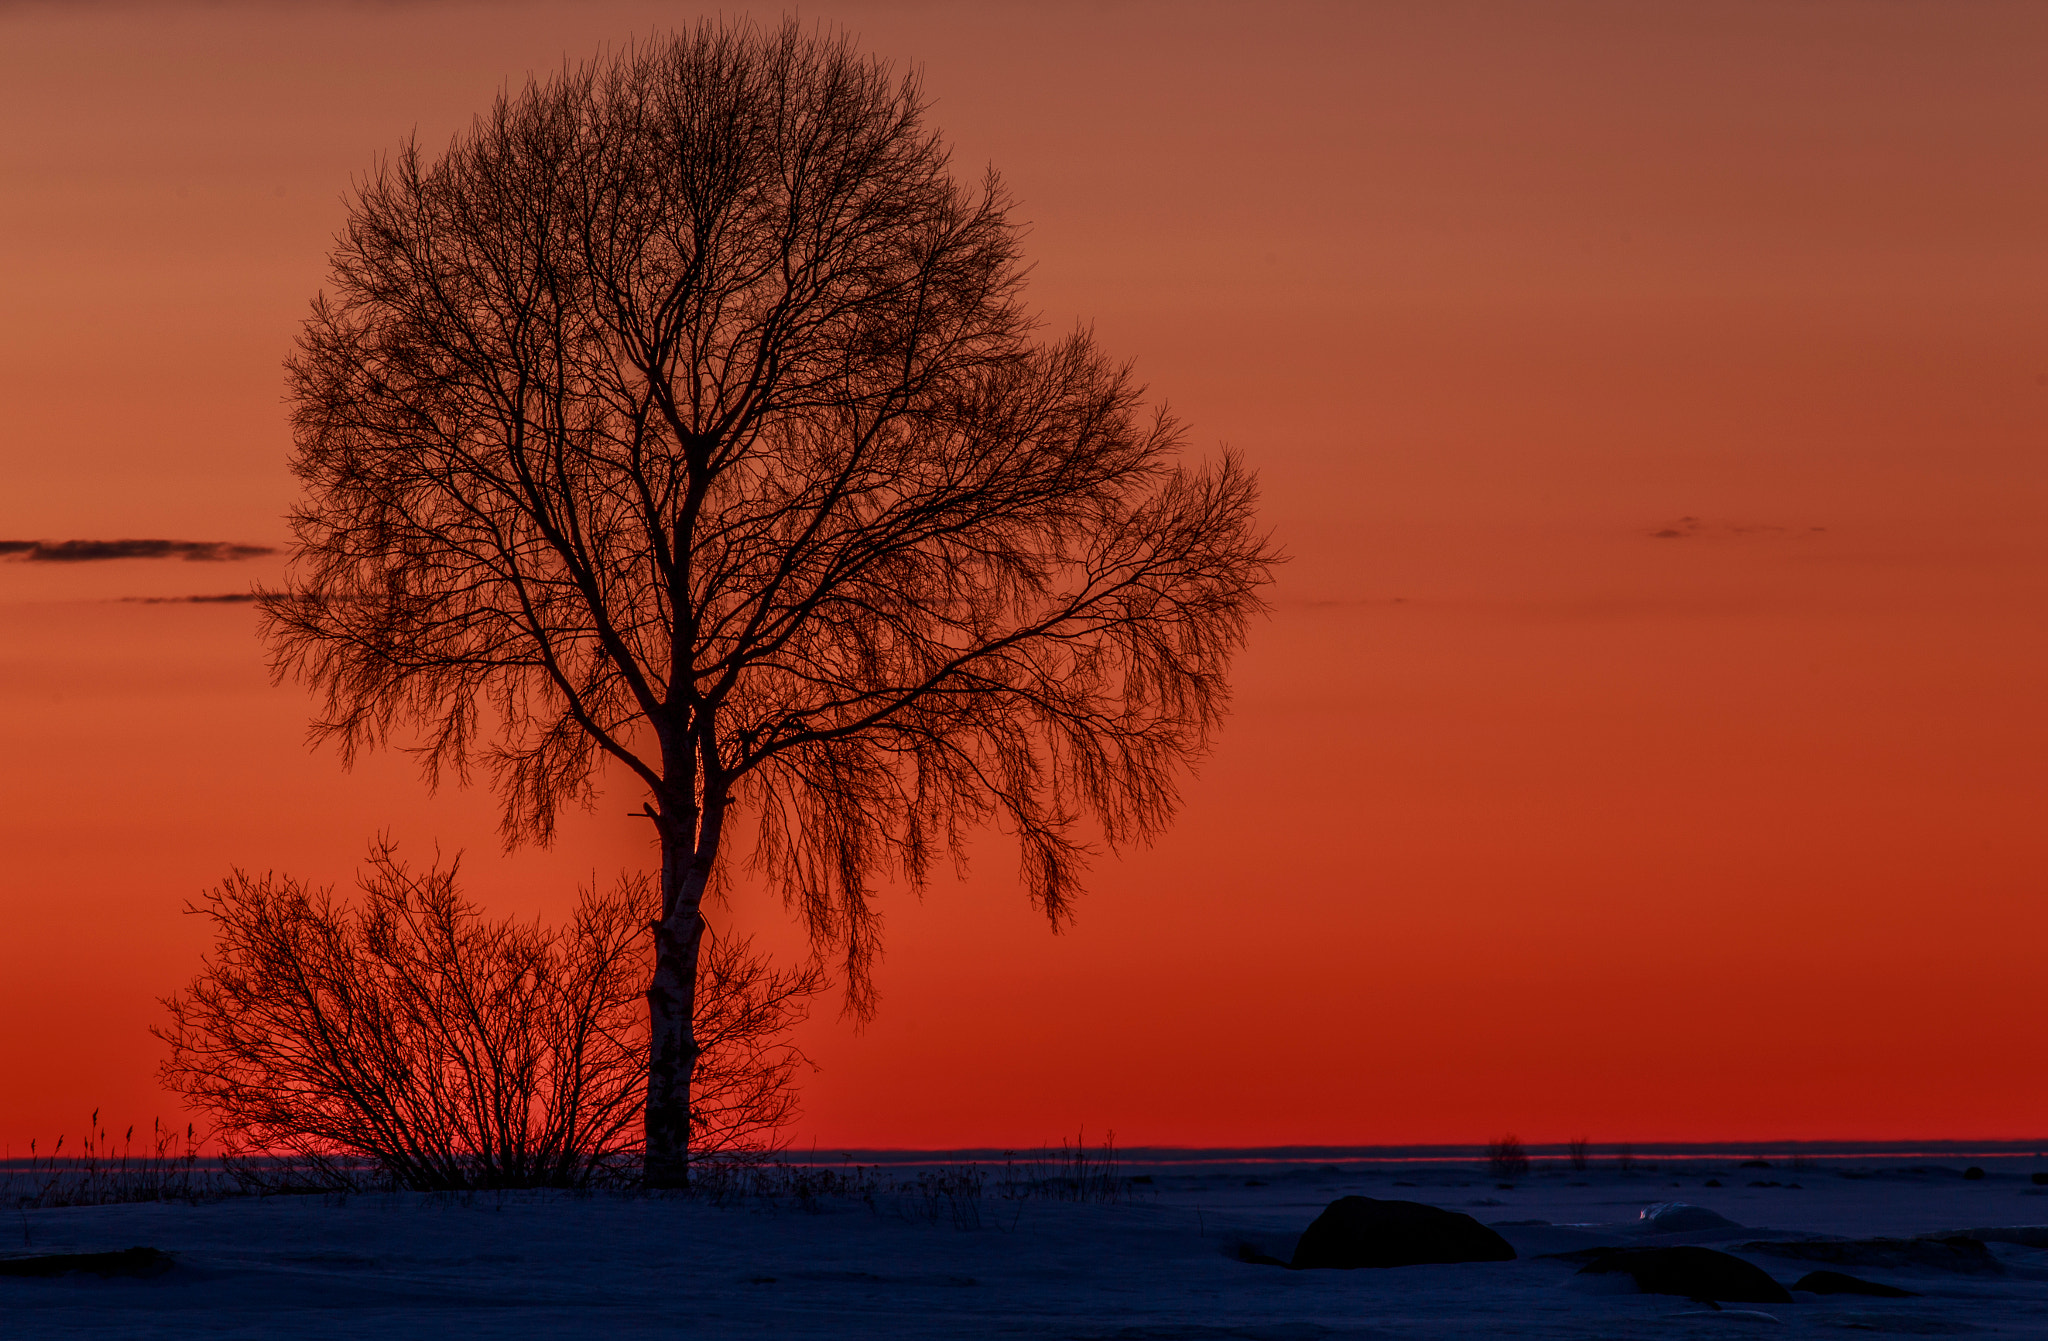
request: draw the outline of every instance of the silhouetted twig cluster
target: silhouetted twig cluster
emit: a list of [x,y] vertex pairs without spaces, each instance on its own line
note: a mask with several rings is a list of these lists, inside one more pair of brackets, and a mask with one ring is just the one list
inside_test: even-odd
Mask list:
[[1121,1174],[1112,1132],[1107,1135],[1099,1149],[1091,1150],[1085,1142],[1085,1132],[1080,1132],[1070,1146],[1063,1137],[1059,1150],[1043,1149],[1035,1156],[1021,1157],[1006,1152],[1004,1171],[998,1180],[999,1195],[1012,1201],[1030,1198],[1112,1204],[1130,1199],[1133,1190],[1129,1179]]
[[1508,1132],[1488,1144],[1486,1154],[1489,1173],[1497,1179],[1517,1179],[1527,1175],[1530,1168],[1530,1159],[1523,1144],[1515,1134]]
[[[354,906],[286,875],[235,873],[197,907],[217,926],[214,957],[183,994],[168,998],[166,1083],[213,1117],[217,1134],[251,1180],[291,1186],[361,1186],[370,1174],[416,1190],[584,1185],[629,1177],[645,1090],[647,929],[656,897],[646,878],[624,878],[608,894],[586,889],[567,927],[489,919],[459,893],[456,864],[414,872],[382,841],[373,846]],[[816,966],[774,970],[743,941],[717,941],[702,959],[697,1030],[708,1046],[699,1070],[693,1141],[699,1152],[736,1154],[770,1147],[796,1110],[794,1075],[804,1061],[787,1036],[824,980]]]

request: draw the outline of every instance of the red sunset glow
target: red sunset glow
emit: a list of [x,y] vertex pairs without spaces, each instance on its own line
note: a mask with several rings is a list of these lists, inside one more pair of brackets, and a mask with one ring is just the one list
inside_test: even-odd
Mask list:
[[[1234,669],[1234,708],[1162,841],[1097,861],[1072,925],[1055,936],[1018,890],[1014,844],[986,834],[965,879],[886,899],[879,1015],[862,1029],[823,1004],[799,1040],[815,1064],[794,1138],[802,1147],[1027,1147],[1085,1127],[1145,1145],[1476,1143],[1510,1127],[1528,1141],[2031,1138],[2048,1115],[2048,824],[2048,340],[2047,9],[1907,4],[823,5],[801,15],[857,34],[864,51],[920,67],[961,176],[993,163],[1022,202],[1032,305],[1055,334],[1082,322],[1186,423],[1195,456],[1235,448],[1261,479],[1261,519],[1289,557]],[[165,537],[276,548],[257,556],[0,554],[0,1144],[183,1111],[157,1085],[159,1001],[196,973],[209,929],[183,908],[234,866],[346,886],[379,832],[414,854],[463,851],[470,892],[499,912],[561,916],[580,882],[654,864],[637,781],[616,768],[551,848],[502,852],[487,788],[426,790],[399,751],[342,766],[305,743],[309,695],[270,681],[249,603],[183,601],[280,581],[293,500],[281,364],[323,278],[350,182],[412,133],[436,151],[501,89],[696,13],[610,1],[572,4],[8,6],[0,10],[0,541]],[[744,875],[715,919],[794,956],[801,930]]]

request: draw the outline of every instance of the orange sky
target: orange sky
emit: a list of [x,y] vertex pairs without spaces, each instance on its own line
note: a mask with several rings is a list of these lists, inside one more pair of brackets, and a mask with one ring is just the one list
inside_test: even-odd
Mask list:
[[[802,16],[853,28],[869,51],[921,64],[963,171],[999,165],[1032,220],[1033,298],[1056,329],[1085,318],[1191,424],[1197,445],[1236,445],[1264,477],[1269,521],[1292,556],[1239,673],[1237,710],[1164,843],[1101,865],[1070,933],[1049,937],[992,837],[968,882],[890,905],[882,1015],[859,1035],[824,1010],[813,1026],[803,1145],[1034,1145],[1084,1125],[1134,1144],[1554,1140],[2031,1137],[2048,1130],[2048,528],[2048,9],[2034,3],[810,5]],[[0,4],[0,539],[150,536],[279,544],[291,494],[279,363],[314,290],[348,179],[412,128],[438,145],[502,84],[698,11],[672,4]],[[372,833],[468,852],[472,892],[505,911],[560,910],[584,875],[650,859],[625,778],[548,853],[498,854],[488,795],[423,796],[402,758],[347,773],[302,746],[308,699],[267,683],[247,606],[142,604],[114,598],[234,591],[276,563],[0,564],[0,1143],[177,1112],[154,1087],[156,999],[190,978],[207,935],[180,907],[234,864],[346,882]],[[741,894],[727,920],[793,946],[778,910]]]

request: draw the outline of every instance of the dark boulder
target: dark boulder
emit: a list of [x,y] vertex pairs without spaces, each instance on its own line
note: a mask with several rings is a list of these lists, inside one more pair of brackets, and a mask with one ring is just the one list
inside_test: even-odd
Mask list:
[[1879,1297],[1918,1297],[1917,1293],[1897,1287],[1867,1280],[1832,1270],[1815,1270],[1800,1278],[1791,1288],[1795,1291],[1827,1295],[1859,1295]]
[[43,1254],[0,1258],[0,1276],[33,1277],[54,1277],[77,1272],[84,1272],[106,1277],[152,1277],[170,1270],[173,1264],[169,1255],[153,1247],[135,1247],[126,1250],[95,1253]]
[[1984,1243],[2008,1243],[2035,1249],[2048,1249],[2048,1225],[2027,1225],[1984,1227],[1950,1231],[1945,1234],[1926,1236],[1939,1239],[1962,1238],[1978,1240]]
[[1743,1245],[1743,1251],[1834,1266],[1869,1267],[1884,1269],[1935,1269],[1968,1274],[2001,1275],[2004,1269],[1981,1240],[1962,1235],[1903,1239],[1881,1237],[1853,1240],[1790,1240],[1757,1242]]
[[1595,1255],[1580,1271],[1587,1275],[1625,1274],[1633,1278],[1639,1291],[1706,1301],[1769,1303],[1793,1303],[1787,1290],[1759,1267],[1724,1252],[1687,1244],[1683,1246],[1608,1249]]
[[1429,1264],[1514,1260],[1517,1254],[1510,1244],[1492,1229],[1464,1214],[1414,1202],[1347,1196],[1331,1202],[1299,1238],[1290,1264],[1294,1269],[1389,1267]]

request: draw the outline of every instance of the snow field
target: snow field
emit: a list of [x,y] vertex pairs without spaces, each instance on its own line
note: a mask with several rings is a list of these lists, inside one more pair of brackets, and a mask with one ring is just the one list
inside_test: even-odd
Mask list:
[[[1470,1170],[1251,1168],[1155,1172],[1131,1205],[984,1198],[977,1230],[962,1230],[909,1195],[821,1202],[814,1214],[789,1201],[714,1206],[684,1198],[538,1193],[242,1198],[197,1205],[149,1204],[22,1211],[8,1218],[0,1253],[98,1251],[148,1244],[176,1254],[177,1267],[156,1279],[0,1279],[0,1337],[314,1338],[601,1337],[1072,1338],[1171,1341],[1178,1338],[1511,1337],[1569,1338],[1746,1334],[1841,1336],[1848,1332],[2048,1336],[2048,1250],[1994,1242],[2001,1274],[1860,1270],[1922,1296],[1898,1300],[1798,1294],[1792,1306],[1709,1308],[1673,1297],[1620,1293],[1543,1254],[1609,1244],[1699,1242],[1722,1248],[1796,1235],[1893,1236],[2048,1221],[2048,1202],[2017,1169],[1967,1183],[1953,1170],[1715,1172],[1724,1188],[1705,1187],[1705,1173],[1538,1172],[1507,1189]],[[1286,1258],[1296,1235],[1332,1198],[1352,1193],[1441,1204],[1494,1225],[1522,1254],[1519,1261],[1355,1271],[1291,1271],[1237,1261],[1241,1246]],[[1636,1225],[1643,1206],[1671,1200],[1706,1206],[1746,1228],[1646,1237]],[[1788,1286],[1813,1264],[1747,1254]]]

